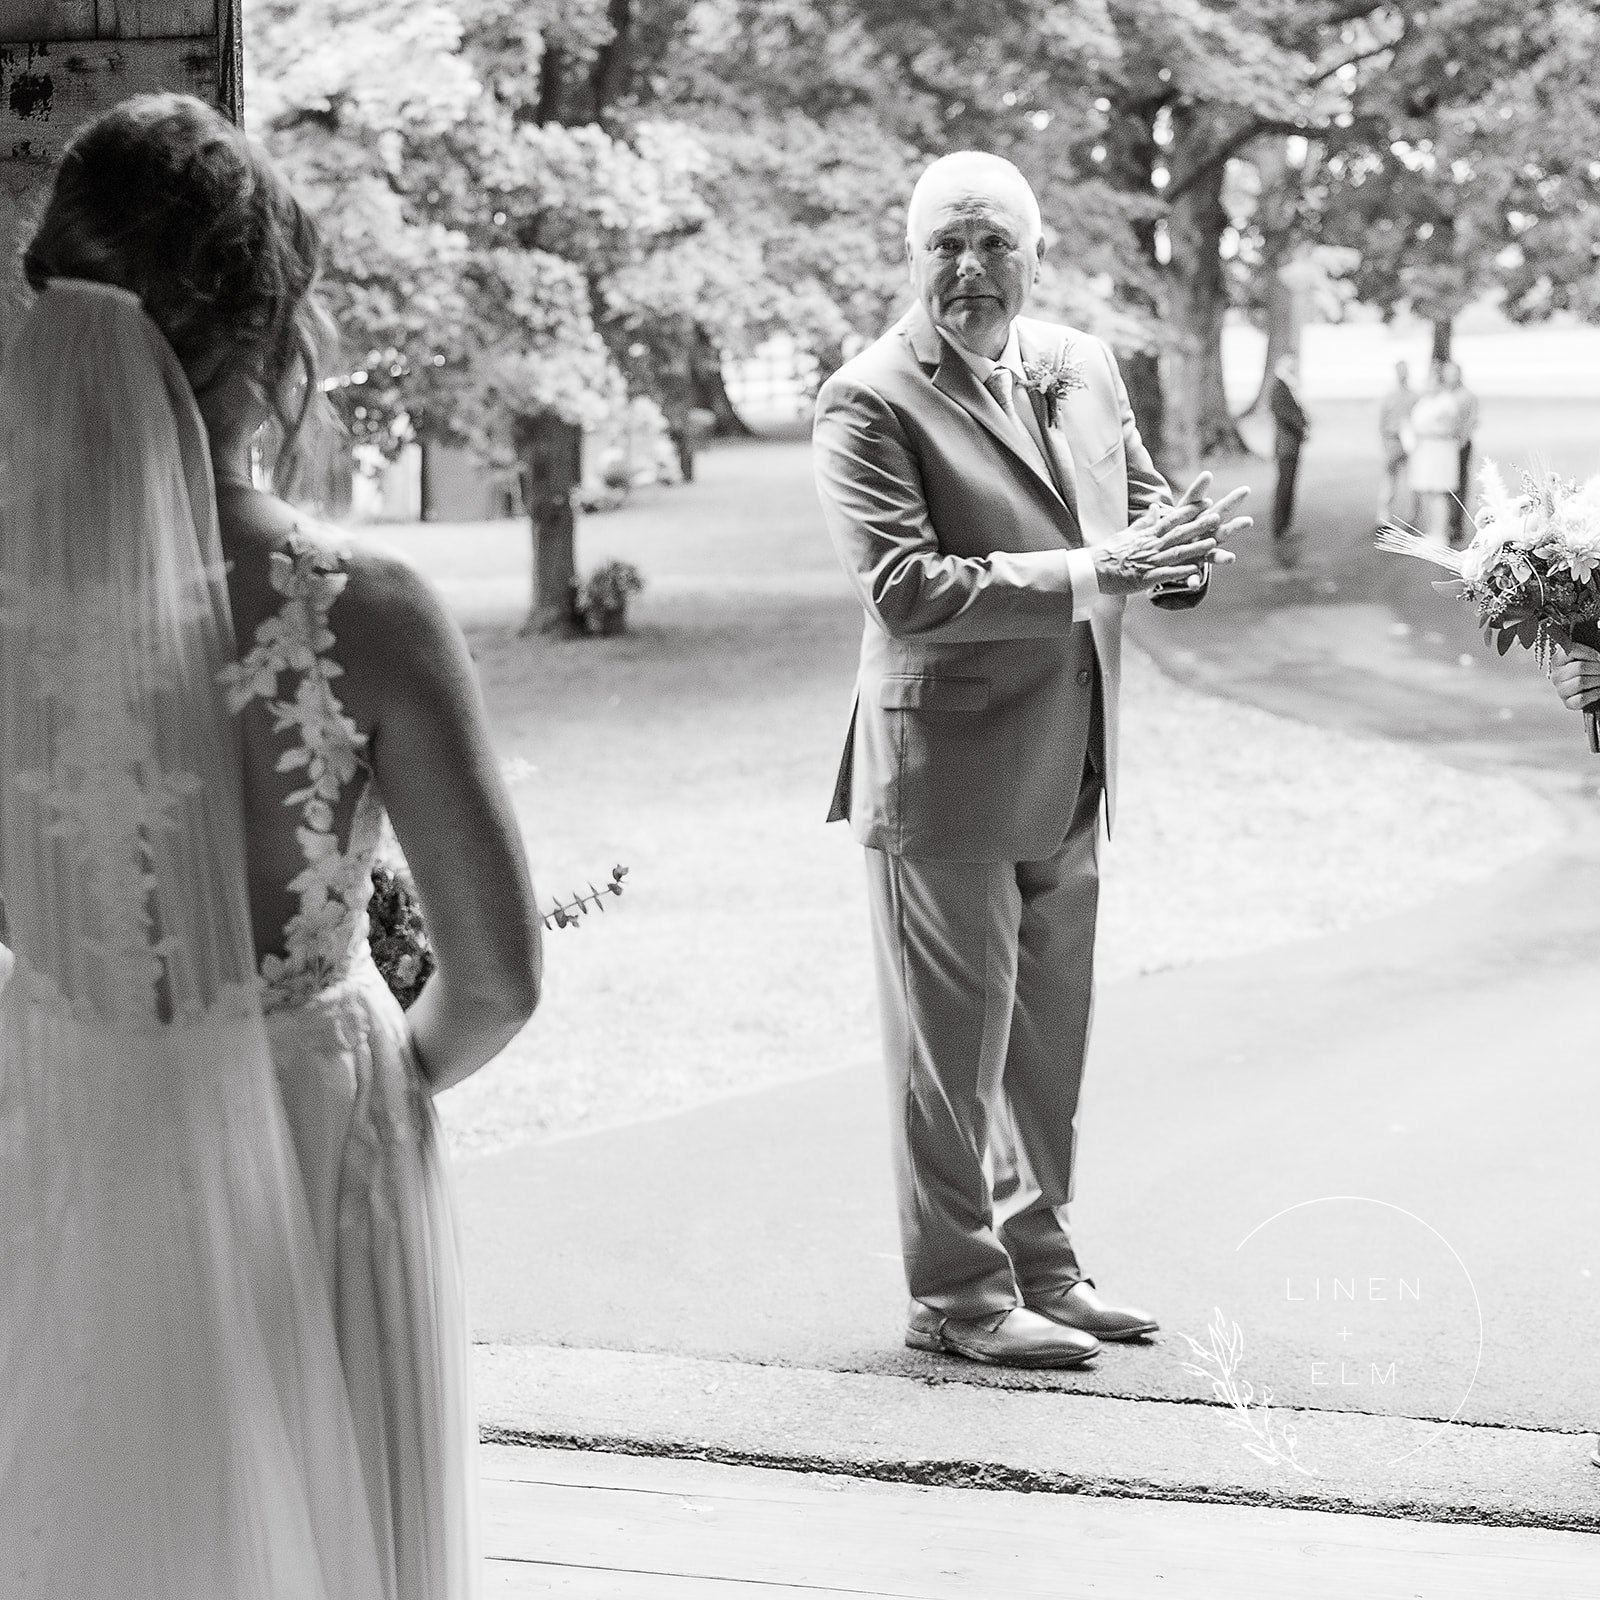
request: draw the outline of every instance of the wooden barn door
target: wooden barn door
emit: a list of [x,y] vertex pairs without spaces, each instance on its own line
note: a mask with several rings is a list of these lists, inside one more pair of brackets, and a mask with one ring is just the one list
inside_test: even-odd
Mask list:
[[237,122],[242,116],[241,0],[0,0],[0,342],[7,336],[15,312],[26,296],[18,259],[44,203],[53,166],[74,129],[124,98],[149,91],[186,91],[222,109]]

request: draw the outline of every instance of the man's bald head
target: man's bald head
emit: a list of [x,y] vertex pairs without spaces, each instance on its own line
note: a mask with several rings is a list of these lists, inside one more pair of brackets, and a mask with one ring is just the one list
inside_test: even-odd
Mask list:
[[1014,164],[1004,158],[980,151],[961,151],[937,159],[922,174],[913,189],[907,213],[907,239],[916,244],[924,243],[933,215],[950,210],[963,211],[983,206],[999,206],[1012,213],[1026,232],[1029,245],[1036,248],[1043,231],[1039,204],[1026,178]]
[[1004,350],[1014,318],[1025,308],[1039,271],[1044,244],[1038,204],[1025,178],[1010,161],[981,152],[961,152],[941,158],[926,170],[914,188],[908,210],[906,251],[912,282],[932,324],[967,350],[994,361]]

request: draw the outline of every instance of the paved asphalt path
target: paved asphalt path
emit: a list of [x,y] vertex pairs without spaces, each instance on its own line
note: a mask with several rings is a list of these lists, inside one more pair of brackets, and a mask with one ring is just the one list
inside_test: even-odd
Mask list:
[[[1600,1422],[1600,1185],[1593,1181],[1600,1094],[1592,1037],[1594,951],[1600,946],[1600,846],[1578,842],[1501,882],[1338,937],[1109,986],[1099,1000],[1075,1226],[1086,1262],[1106,1292],[1153,1309],[1167,1331],[1147,1345],[1109,1347],[1090,1369],[1052,1376],[1008,1373],[904,1350],[900,1340],[904,1302],[887,1169],[886,1099],[872,1061],[645,1124],[512,1151],[467,1166],[462,1184],[478,1340],[657,1352],[1007,1386],[1181,1399],[1209,1392],[1181,1367],[1180,1331],[1201,1335],[1220,1300],[1295,1405],[1342,1405],[1448,1418],[1466,1396],[1477,1326],[1470,1293],[1454,1270],[1440,1280],[1447,1316],[1381,1336],[1373,1352],[1403,1363],[1396,1396],[1297,1389],[1278,1373],[1304,1345],[1295,1321],[1305,1309],[1240,1280],[1239,1241],[1285,1208],[1340,1195],[1402,1208],[1446,1237],[1475,1286],[1483,1317],[1483,1357],[1461,1419],[1582,1431]],[[1307,1215],[1290,1270],[1301,1277],[1418,1276],[1437,1267],[1419,1223],[1354,1201]],[[1369,1213],[1394,1226],[1360,1231]],[[1315,1354],[1339,1356],[1328,1332]],[[1571,907],[1552,928],[1549,905]]]

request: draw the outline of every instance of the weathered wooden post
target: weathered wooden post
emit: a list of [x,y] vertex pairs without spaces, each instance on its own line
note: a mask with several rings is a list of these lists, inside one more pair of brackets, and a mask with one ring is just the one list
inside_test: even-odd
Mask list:
[[51,170],[65,143],[79,126],[132,94],[166,90],[188,92],[223,110],[236,121],[242,118],[242,41],[239,0],[0,0],[0,342],[7,336],[15,311],[25,295],[18,259],[45,200]]

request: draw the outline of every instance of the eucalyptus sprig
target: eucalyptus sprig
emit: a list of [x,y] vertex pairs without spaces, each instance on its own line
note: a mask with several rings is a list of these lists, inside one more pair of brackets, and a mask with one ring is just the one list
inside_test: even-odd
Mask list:
[[569,901],[558,901],[550,911],[542,914],[542,922],[547,929],[577,926],[580,917],[588,914],[591,905],[603,912],[605,897],[612,895],[620,896],[624,890],[623,879],[627,876],[628,867],[617,865],[612,868],[609,882],[598,890],[591,882],[587,893],[575,893]]

